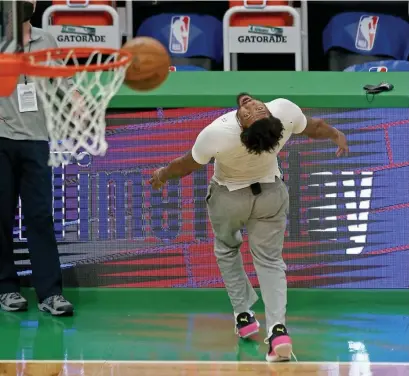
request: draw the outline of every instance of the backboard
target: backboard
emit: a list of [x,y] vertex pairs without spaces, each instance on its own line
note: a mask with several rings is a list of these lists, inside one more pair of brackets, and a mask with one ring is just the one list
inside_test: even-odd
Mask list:
[[14,53],[20,51],[22,44],[22,24],[21,20],[22,10],[22,2],[13,0],[0,0],[0,53]]

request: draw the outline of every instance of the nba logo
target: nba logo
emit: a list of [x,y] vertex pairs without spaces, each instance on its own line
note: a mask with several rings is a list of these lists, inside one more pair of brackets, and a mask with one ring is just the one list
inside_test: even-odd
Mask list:
[[369,68],[369,72],[388,72],[388,68],[384,66],[380,66],[378,67],[373,67]]
[[189,37],[190,27],[190,16],[174,16],[171,21],[170,30],[170,34],[169,49],[171,53],[179,54],[183,54],[187,52],[188,48]]
[[379,21],[379,16],[369,16],[365,15],[360,18],[357,30],[355,46],[358,50],[369,51],[373,49],[378,25]]

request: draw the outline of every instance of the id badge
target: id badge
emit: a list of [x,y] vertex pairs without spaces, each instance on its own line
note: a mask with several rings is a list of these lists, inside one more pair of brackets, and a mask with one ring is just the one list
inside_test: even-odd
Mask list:
[[21,113],[26,112],[33,112],[38,111],[37,97],[36,92],[35,83],[28,83],[26,84],[18,84],[17,87],[18,100],[19,110]]

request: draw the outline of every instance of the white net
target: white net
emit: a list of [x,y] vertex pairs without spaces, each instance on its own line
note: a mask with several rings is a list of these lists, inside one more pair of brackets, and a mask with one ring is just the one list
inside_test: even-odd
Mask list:
[[[50,52],[46,52],[47,58],[41,58],[41,63],[35,62],[35,56],[30,57],[31,65],[38,64],[52,67],[70,64],[80,67],[98,64],[98,70],[91,73],[85,70],[75,72],[72,78],[58,77],[31,77],[35,83],[38,95],[42,103],[45,112],[50,141],[50,152],[49,165],[56,167],[68,163],[74,158],[79,159],[86,152],[95,156],[103,156],[108,147],[105,137],[105,112],[110,101],[122,85],[129,62],[129,58],[118,51],[107,56],[96,50],[87,57],[85,62],[77,57],[74,49],[61,60],[56,60],[54,55]],[[125,63],[114,68],[109,67],[109,64],[122,61]]]

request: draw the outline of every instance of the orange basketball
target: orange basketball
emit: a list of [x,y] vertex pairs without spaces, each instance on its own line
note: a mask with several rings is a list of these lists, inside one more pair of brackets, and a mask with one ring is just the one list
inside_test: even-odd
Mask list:
[[161,85],[166,79],[169,73],[169,67],[171,64],[170,58],[168,53],[164,46],[158,41],[149,37],[137,37],[127,42],[122,48],[132,54],[133,60],[126,73],[125,82],[126,85],[134,90],[141,91],[151,90]]

